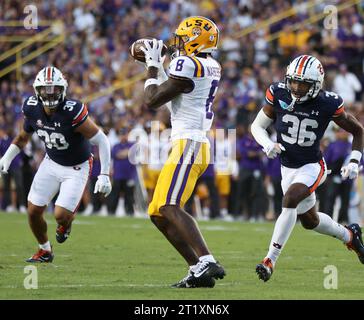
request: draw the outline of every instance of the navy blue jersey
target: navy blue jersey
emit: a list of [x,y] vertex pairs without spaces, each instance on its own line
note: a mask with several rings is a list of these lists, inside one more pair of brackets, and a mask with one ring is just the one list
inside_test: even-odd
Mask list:
[[290,168],[297,168],[309,163],[319,162],[322,158],[320,147],[320,141],[323,136],[328,125],[332,118],[341,114],[344,110],[343,99],[335,93],[325,91],[321,91],[316,98],[300,103],[295,103],[293,111],[289,111],[288,107],[292,101],[291,94],[286,88],[284,83],[277,83],[270,86],[266,92],[266,102],[273,106],[275,115],[274,123],[277,134],[277,141],[284,146],[286,150],[281,153],[281,164]]
[[40,139],[45,142],[46,152],[51,159],[60,165],[69,166],[73,166],[84,162],[89,159],[91,154],[89,141],[79,133],[74,130],[87,119],[88,115],[87,106],[79,101],[67,99],[59,105],[56,112],[52,116],[47,116],[42,105],[34,95],[25,100],[23,106],[24,120],[24,130],[29,133],[36,132]]

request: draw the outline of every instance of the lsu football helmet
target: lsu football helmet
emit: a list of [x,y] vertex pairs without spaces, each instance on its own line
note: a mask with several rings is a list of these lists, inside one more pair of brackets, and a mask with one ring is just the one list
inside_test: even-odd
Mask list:
[[33,87],[37,98],[43,105],[45,107],[51,110],[55,110],[61,102],[65,99],[68,83],[59,69],[51,66],[47,66],[40,71],[37,75],[33,84]]
[[[293,101],[298,103],[303,102],[316,97],[319,93],[322,88],[324,79],[324,70],[321,63],[318,59],[313,56],[307,55],[301,55],[293,60],[288,66],[285,78],[285,84],[288,90],[290,90]],[[310,84],[309,88],[305,95],[301,97],[297,98],[292,95],[291,84],[292,79],[293,80]]]
[[209,19],[201,16],[193,16],[185,19],[180,23],[174,34],[174,46],[177,55],[186,54],[184,55],[193,56],[199,53],[210,53],[214,50],[216,50],[219,38],[219,30],[215,23]]

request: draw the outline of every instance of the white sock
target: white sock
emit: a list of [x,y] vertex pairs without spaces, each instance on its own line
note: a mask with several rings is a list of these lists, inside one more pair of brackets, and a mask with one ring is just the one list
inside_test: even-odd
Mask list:
[[282,208],[282,212],[278,218],[275,224],[274,230],[268,253],[266,257],[271,259],[274,266],[280,254],[292,231],[295,225],[297,218],[296,208]]
[[228,215],[228,211],[227,208],[222,208],[221,211],[221,216],[224,217]]
[[346,243],[350,242],[351,236],[351,234],[349,230],[343,226],[335,222],[330,216],[326,214],[321,212],[317,212],[317,213],[319,217],[319,223],[317,227],[313,229],[315,231],[322,234],[329,235],[341,240],[345,243]]
[[206,261],[216,263],[216,261],[213,256],[214,255],[205,255],[200,257],[199,256],[199,261],[201,262]]
[[39,247],[44,250],[52,252],[50,251],[52,251],[51,246],[49,241],[47,241],[47,242],[43,244],[39,244]]

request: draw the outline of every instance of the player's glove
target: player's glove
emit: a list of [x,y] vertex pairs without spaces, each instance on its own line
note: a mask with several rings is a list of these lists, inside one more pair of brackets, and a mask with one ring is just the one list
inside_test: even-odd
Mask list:
[[144,52],[147,67],[155,67],[159,69],[162,67],[165,57],[164,55],[163,58],[161,54],[163,46],[163,41],[161,40],[153,39],[151,44],[150,45],[150,40],[145,40],[144,42],[145,48],[143,47],[139,48]]
[[2,157],[0,160],[0,170],[1,174],[7,174],[8,172],[9,166],[10,168],[11,161],[7,161],[9,160],[5,158],[7,157]]
[[99,175],[95,185],[94,192],[94,193],[98,193],[98,192],[102,193],[106,197],[111,193],[112,187],[110,180],[108,175]]
[[266,154],[268,158],[273,159],[277,157],[279,155],[277,154],[281,154],[282,151],[285,151],[285,148],[279,143],[272,143],[264,148],[263,150]]
[[341,170],[341,175],[343,180],[346,180],[347,178],[352,179],[354,179],[358,177],[359,171],[360,169],[358,164],[354,162],[349,162],[347,165],[342,167]]

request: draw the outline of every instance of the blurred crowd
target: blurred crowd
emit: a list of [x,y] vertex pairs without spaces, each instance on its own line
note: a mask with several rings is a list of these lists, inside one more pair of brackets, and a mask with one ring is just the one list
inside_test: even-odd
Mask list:
[[[270,83],[284,80],[285,66],[299,54],[313,54],[322,62],[325,69],[325,90],[334,91],[344,98],[346,108],[364,124],[363,92],[364,20],[364,4],[349,6],[329,21],[305,22],[311,18],[323,13],[328,3],[317,0],[313,6],[305,0],[203,0],[199,1],[137,0],[77,0],[33,1],[36,6],[39,20],[62,21],[64,27],[53,32],[65,32],[65,42],[21,67],[21,79],[14,71],[0,79],[0,154],[2,155],[22,124],[21,106],[24,99],[33,93],[32,85],[36,73],[46,65],[54,65],[64,73],[69,83],[68,96],[87,102],[90,114],[109,136],[113,149],[115,190],[107,203],[103,199],[95,198],[92,192],[86,192],[82,209],[88,213],[100,211],[103,206],[105,211],[113,214],[117,210],[119,195],[124,193],[125,214],[135,214],[133,187],[142,182],[151,197],[162,163],[153,166],[143,165],[140,170],[128,162],[128,132],[136,128],[151,129],[151,120],[158,119],[166,129],[170,126],[168,112],[163,108],[157,112],[148,111],[142,102],[143,82],[139,81],[131,85],[100,96],[94,94],[130,78],[144,71],[144,67],[135,63],[128,53],[128,48],[136,39],[152,35],[168,44],[179,21],[189,15],[204,15],[215,21],[220,30],[220,50],[214,55],[222,64],[222,79],[214,104],[215,128],[237,129],[237,157],[227,169],[218,168],[212,164],[202,178],[188,206],[192,213],[205,217],[257,221],[276,218],[281,209],[280,168],[278,161],[268,161],[250,134],[249,125],[264,102],[264,94]],[[319,198],[322,207],[337,215],[338,220],[360,219],[360,198],[364,198],[362,177],[353,183],[341,181],[338,169],[346,160],[350,150],[350,136],[332,126],[322,143],[322,148],[333,172]],[[27,194],[32,177],[42,158],[44,150],[36,137],[13,164],[9,174],[2,184],[2,209],[10,211],[16,206],[18,210],[25,210]],[[0,21],[25,19],[24,1],[0,1]],[[0,35],[14,35],[31,36],[46,28],[42,25],[36,30],[28,30],[23,27],[5,27],[0,25]],[[246,30],[292,8],[297,7],[296,13],[269,25],[247,32]],[[5,52],[17,43],[0,41],[0,53]],[[14,62],[15,55],[0,62],[0,70]],[[38,42],[23,51],[23,55],[32,52],[43,43]],[[90,185],[91,190],[99,169],[96,163]],[[330,1],[330,5],[340,6],[346,1]]]

